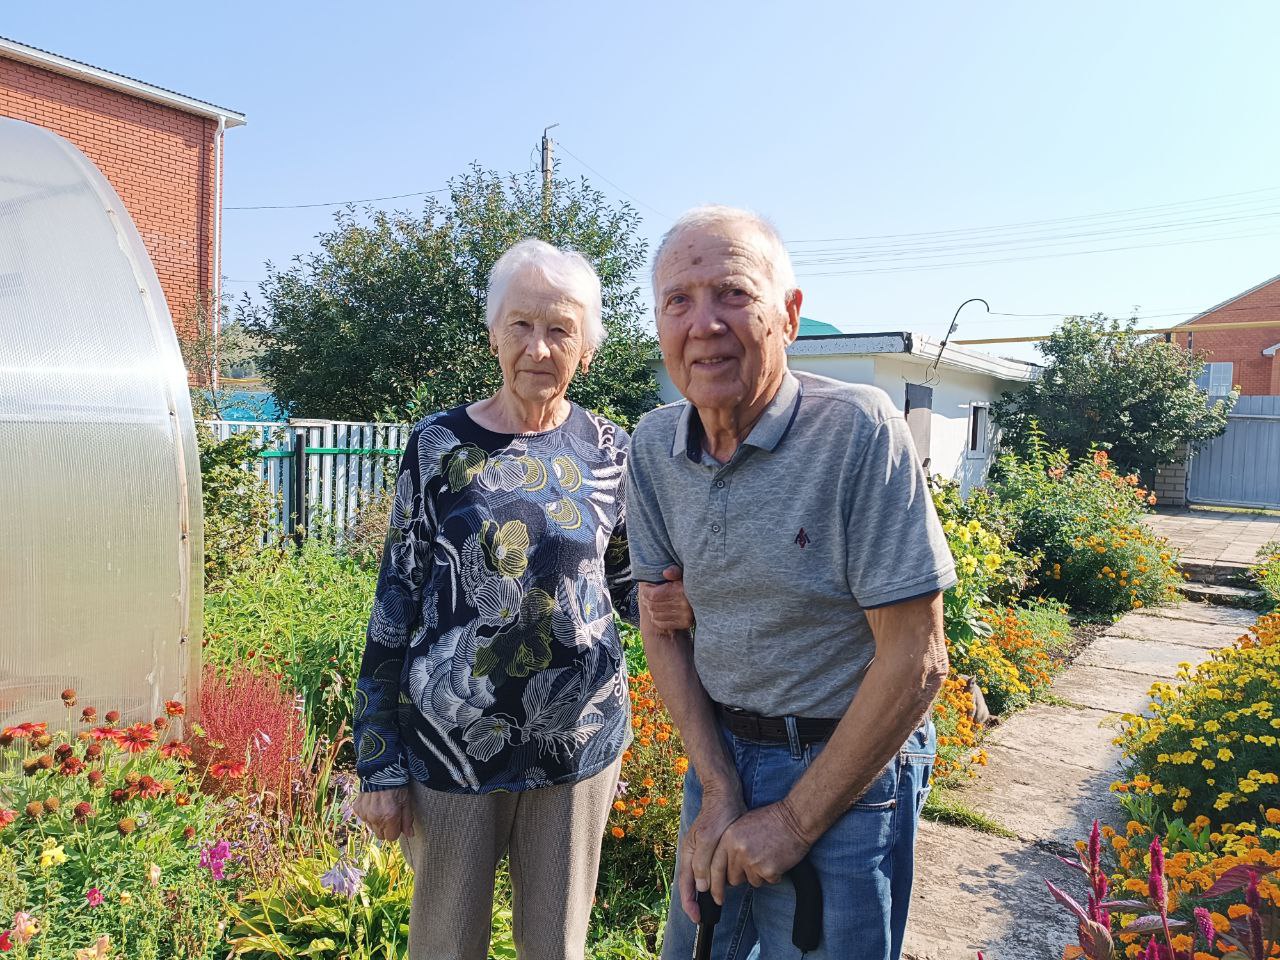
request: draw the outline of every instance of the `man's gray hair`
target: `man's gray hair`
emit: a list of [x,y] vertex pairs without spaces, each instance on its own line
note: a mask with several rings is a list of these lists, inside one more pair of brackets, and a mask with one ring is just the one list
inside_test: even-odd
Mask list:
[[584,307],[583,332],[587,348],[594,351],[603,343],[607,334],[602,318],[602,297],[599,277],[589,261],[577,251],[559,249],[543,241],[531,238],[519,241],[502,254],[491,271],[488,285],[485,321],[486,327],[492,331],[501,313],[504,301],[512,283],[524,273],[532,272],[546,283]]
[[682,232],[728,223],[744,223],[754,228],[761,238],[774,281],[783,290],[784,303],[789,303],[798,287],[791,259],[779,232],[773,224],[761,215],[749,210],[722,205],[701,205],[683,214],[663,236],[654,255],[651,278],[655,299],[655,313],[658,299],[657,280],[659,269],[670,245]]

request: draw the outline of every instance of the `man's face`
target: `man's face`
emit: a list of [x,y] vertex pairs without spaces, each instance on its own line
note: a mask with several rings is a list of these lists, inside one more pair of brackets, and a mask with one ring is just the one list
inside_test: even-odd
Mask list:
[[786,371],[786,348],[797,336],[801,297],[797,290],[791,303],[784,303],[785,292],[776,284],[760,233],[749,223],[727,222],[682,231],[669,244],[656,274],[657,330],[666,367],[676,387],[700,412],[745,413],[774,394]]

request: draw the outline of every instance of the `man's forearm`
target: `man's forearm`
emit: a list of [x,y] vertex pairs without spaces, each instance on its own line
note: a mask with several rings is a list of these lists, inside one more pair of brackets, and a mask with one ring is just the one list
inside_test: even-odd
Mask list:
[[[811,845],[862,795],[925,718],[947,674],[947,660],[939,600],[937,611],[912,611],[900,629],[877,631],[877,654],[852,702],[829,741],[783,803],[794,830]],[[898,635],[880,637],[884,632]]]
[[692,641],[688,631],[659,631],[651,625],[642,604],[641,625],[647,659],[659,693],[681,736],[687,753],[695,768],[704,791],[740,792],[741,787],[733,761],[720,734],[711,699],[699,679],[693,661]]

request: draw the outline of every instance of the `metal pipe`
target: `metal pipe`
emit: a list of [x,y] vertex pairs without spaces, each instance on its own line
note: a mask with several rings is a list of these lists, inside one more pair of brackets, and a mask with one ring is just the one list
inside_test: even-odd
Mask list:
[[219,389],[220,358],[219,354],[220,336],[220,313],[222,288],[221,245],[222,193],[223,158],[223,142],[225,135],[225,117],[219,115],[215,143],[215,187],[213,300],[211,318],[214,360],[211,375],[211,386],[213,390]]

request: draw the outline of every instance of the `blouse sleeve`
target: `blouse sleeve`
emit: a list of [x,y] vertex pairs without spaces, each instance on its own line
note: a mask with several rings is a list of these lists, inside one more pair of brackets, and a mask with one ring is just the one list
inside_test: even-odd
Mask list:
[[363,790],[371,792],[405,786],[409,780],[399,723],[400,682],[407,646],[421,622],[423,584],[428,574],[434,530],[425,506],[418,467],[419,429],[412,432],[397,475],[394,498],[355,696],[353,732],[357,756],[357,771]]

